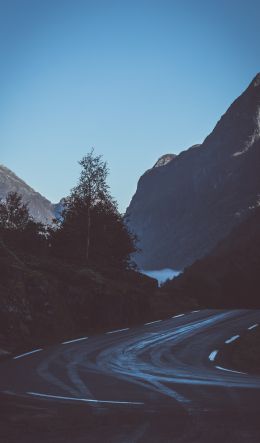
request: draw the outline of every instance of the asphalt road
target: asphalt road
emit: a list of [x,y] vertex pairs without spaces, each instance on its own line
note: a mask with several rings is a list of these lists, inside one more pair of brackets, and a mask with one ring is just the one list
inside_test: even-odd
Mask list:
[[203,310],[186,313],[163,321],[159,320],[139,327],[107,332],[101,335],[77,338],[46,349],[35,349],[4,362],[0,366],[1,418],[0,441],[4,443],[23,442],[109,442],[113,443],[222,442],[260,442],[260,377],[242,373],[230,366],[228,355],[230,344],[248,329],[256,327],[260,321],[260,310],[239,310],[227,311]]

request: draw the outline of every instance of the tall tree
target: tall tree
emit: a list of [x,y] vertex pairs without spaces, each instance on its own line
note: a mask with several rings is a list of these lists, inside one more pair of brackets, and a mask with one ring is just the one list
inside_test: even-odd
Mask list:
[[65,201],[61,219],[57,223],[57,229],[53,231],[51,242],[52,248],[54,254],[77,262],[91,263],[100,265],[105,264],[110,264],[117,267],[127,267],[130,261],[130,256],[135,250],[135,238],[129,233],[122,216],[117,209],[117,205],[111,196],[107,182],[108,170],[107,164],[102,160],[102,156],[95,155],[93,149],[79,162],[82,168],[78,184],[72,190],[70,195]]
[[106,181],[108,174],[108,170],[107,163],[102,160],[102,156],[94,154],[94,148],[85,156],[79,162],[82,168],[78,185],[73,188],[71,198],[72,206],[81,204],[82,208],[86,215],[87,220],[86,229],[86,235],[85,258],[88,263],[89,260],[89,256],[91,232],[91,213],[94,207],[100,202],[110,200],[109,188]]

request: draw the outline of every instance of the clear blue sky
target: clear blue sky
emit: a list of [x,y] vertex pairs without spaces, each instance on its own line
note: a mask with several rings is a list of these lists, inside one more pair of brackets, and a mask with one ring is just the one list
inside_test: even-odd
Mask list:
[[260,2],[251,0],[175,0],[129,0],[0,0],[0,55],[1,59],[0,80],[0,162],[10,168],[37,190],[54,202],[67,195],[76,182],[79,174],[78,161],[93,145],[109,164],[111,192],[119,203],[120,209],[124,211],[135,191],[138,177],[164,153],[172,152],[177,153],[193,144],[202,142],[229,105],[244,89],[260,69]]

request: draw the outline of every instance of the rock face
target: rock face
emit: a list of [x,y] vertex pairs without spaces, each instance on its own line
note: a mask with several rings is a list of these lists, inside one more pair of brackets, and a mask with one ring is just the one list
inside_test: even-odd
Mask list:
[[205,255],[239,223],[248,217],[252,209],[260,204],[260,72],[240,97],[236,99],[217,124],[212,132],[201,145],[196,145],[174,157],[165,164],[160,161],[156,168],[149,169],[139,180],[137,190],[126,213],[126,217],[129,227],[140,238],[139,246],[142,251],[134,257],[138,265],[144,269],[153,269],[166,268],[183,269]]
[[4,166],[0,164],[0,198],[4,199],[9,192],[16,192],[22,195],[24,203],[28,203],[29,210],[32,217],[37,221],[44,223],[50,223],[55,216],[56,212],[60,211],[59,204],[54,205],[48,200],[39,193],[33,189],[10,170]]
[[166,154],[162,156],[161,156],[155,164],[153,168],[164,166],[173,160],[176,156],[175,154]]

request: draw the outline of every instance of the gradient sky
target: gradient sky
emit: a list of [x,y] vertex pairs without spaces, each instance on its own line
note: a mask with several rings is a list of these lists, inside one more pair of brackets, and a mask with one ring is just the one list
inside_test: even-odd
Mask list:
[[54,202],[67,195],[76,182],[80,171],[77,161],[93,146],[96,152],[103,155],[109,166],[111,192],[118,202],[120,210],[124,211],[135,191],[138,177],[164,153],[177,153],[194,144],[202,142],[231,103],[245,88],[260,69],[260,1],[219,0],[215,1],[191,0],[151,0],[125,1],[103,0],[0,0],[0,55],[1,59],[0,80],[0,162],[11,169],[35,189]]

